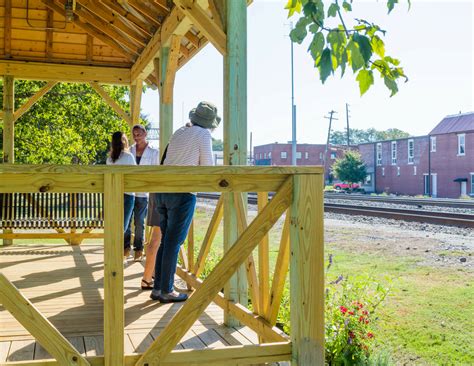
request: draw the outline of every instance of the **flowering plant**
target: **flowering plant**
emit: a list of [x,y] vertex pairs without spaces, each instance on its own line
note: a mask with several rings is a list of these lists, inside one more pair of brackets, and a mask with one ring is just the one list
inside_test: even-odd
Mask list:
[[[330,365],[341,365],[368,364],[375,338],[374,324],[376,320],[375,311],[388,294],[389,288],[375,281],[370,276],[345,277],[341,275],[333,281],[328,283],[326,291],[325,334],[326,362]],[[332,263],[332,256],[330,256],[328,270]]]

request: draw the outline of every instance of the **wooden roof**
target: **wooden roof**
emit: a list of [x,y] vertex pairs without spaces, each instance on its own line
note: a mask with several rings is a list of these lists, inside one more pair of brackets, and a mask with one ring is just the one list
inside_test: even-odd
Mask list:
[[0,75],[12,75],[18,78],[38,79],[64,81],[93,81],[124,84],[129,84],[138,79],[156,84],[157,80],[154,74],[153,60],[159,56],[160,48],[164,45],[171,45],[177,69],[182,66],[210,40],[221,52],[225,53],[225,35],[222,25],[222,17],[216,0],[33,0],[0,0]]

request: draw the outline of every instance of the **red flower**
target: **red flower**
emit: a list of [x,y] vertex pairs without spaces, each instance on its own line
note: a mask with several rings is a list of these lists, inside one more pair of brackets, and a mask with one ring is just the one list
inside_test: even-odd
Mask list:
[[349,331],[349,337],[353,339],[355,338],[355,334],[351,331]]
[[365,324],[369,324],[369,320],[367,318],[365,321]]
[[349,311],[348,315],[349,314],[350,315],[354,315],[354,312],[353,311]]
[[346,307],[342,306],[338,307],[340,308],[341,313],[345,314],[346,313],[348,309]]
[[373,333],[369,332],[367,334],[368,339],[369,338],[373,338],[374,337]]
[[364,315],[368,315],[369,314],[367,310],[365,310],[362,312]]
[[359,317],[359,322],[363,322],[364,321],[364,317],[362,316]]

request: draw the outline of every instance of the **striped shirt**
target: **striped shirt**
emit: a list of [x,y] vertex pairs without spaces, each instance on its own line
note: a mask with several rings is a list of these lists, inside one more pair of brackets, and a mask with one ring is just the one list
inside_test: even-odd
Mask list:
[[182,127],[175,132],[172,136],[169,143],[164,165],[185,166],[205,166],[214,165],[211,134],[210,130],[197,126],[193,126],[189,127]]

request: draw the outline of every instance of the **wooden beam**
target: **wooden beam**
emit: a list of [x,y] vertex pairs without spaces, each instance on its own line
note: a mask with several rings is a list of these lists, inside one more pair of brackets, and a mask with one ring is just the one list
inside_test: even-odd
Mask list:
[[[74,24],[81,28],[88,33],[105,43],[124,56],[129,60],[135,61],[136,55],[128,50],[123,48],[121,44],[117,43],[113,38],[111,38],[101,30],[93,26],[88,23],[82,21],[75,16]],[[52,0],[41,0],[45,5],[57,13],[65,17],[65,11],[62,6],[59,5]]]
[[272,283],[272,286],[266,310],[264,315],[271,325],[275,325],[277,320],[278,314],[281,304],[281,300],[283,293],[289,265],[290,255],[289,233],[290,219],[290,213],[288,209],[283,227],[277,260],[275,266],[274,275]]
[[175,4],[180,7],[181,10],[186,16],[190,18],[192,23],[196,26],[221,54],[225,55],[227,51],[226,36],[222,28],[217,25],[215,21],[210,18],[205,11],[205,10],[192,0],[174,0]]
[[198,318],[237,269],[249,256],[257,244],[276,222],[292,201],[293,179],[288,179],[277,192],[270,203],[266,207],[252,222],[244,233],[238,239],[234,246],[228,251],[203,283],[202,287],[193,294],[184,304],[136,364],[136,366],[145,366],[145,364],[156,364],[166,357]]
[[325,296],[324,275],[324,229],[323,220],[324,214],[323,175],[305,176],[295,175],[293,179],[294,185],[294,199],[291,206],[290,237],[291,259],[290,270],[290,305],[291,337],[294,345],[292,360],[295,364],[302,366],[323,365],[325,361],[325,354],[324,341],[325,337],[324,314]]
[[54,13],[51,9],[47,9],[47,21],[46,38],[46,56],[47,60],[50,60],[53,56],[53,37],[54,17]]
[[90,62],[91,61],[93,60],[93,37],[89,34],[87,34],[86,45],[86,60]]
[[41,89],[37,92],[25,103],[17,110],[14,113],[14,122],[15,122],[25,113],[42,97],[58,83],[55,81],[50,81]]
[[18,321],[24,328],[28,330],[35,339],[61,364],[68,365],[89,366],[90,364],[53,325],[47,318],[43,316],[29,300],[21,294],[19,290],[0,272],[0,302]]
[[114,27],[121,31],[138,43],[141,47],[145,46],[147,42],[147,38],[141,32],[137,31],[135,27],[130,26],[130,22],[124,21],[122,17],[118,14],[101,3],[96,1],[88,0],[76,0],[79,5],[88,9],[92,13],[101,18],[109,24]]
[[157,28],[151,24],[134,15],[134,14],[125,9],[118,3],[114,0],[100,0],[104,5],[118,14],[124,19],[130,22],[140,29],[146,33],[149,38],[155,33]]
[[12,26],[11,21],[12,7],[12,0],[5,0],[4,7],[5,7],[4,12],[5,10],[4,17],[4,54],[6,58],[10,58],[11,56],[11,30]]
[[172,35],[169,50],[168,59],[166,64],[166,68],[163,79],[159,81],[162,83],[161,92],[163,96],[162,103],[169,104],[173,102],[173,93],[175,77],[178,65],[181,43],[181,35]]
[[198,48],[200,45],[200,41],[199,37],[192,32],[191,31],[187,31],[189,32],[186,32],[185,36],[191,43],[194,47]]
[[3,233],[5,234],[0,233],[0,239],[66,239],[70,240],[91,239],[105,238],[103,233],[89,233],[77,232],[75,233],[59,232],[56,233]]
[[131,80],[134,81],[138,79],[146,79],[152,72],[154,68],[153,60],[159,56],[162,44],[161,41],[161,33],[157,32],[150,40],[134,64],[131,69]]
[[131,117],[131,126],[135,125],[140,123],[140,110],[142,94],[143,82],[143,81],[138,79],[136,83],[131,85],[130,88],[130,95]]
[[[269,250],[270,252],[269,243],[269,238],[266,234],[259,244],[258,250],[259,274],[259,299],[260,301],[259,306],[260,314],[264,315],[267,307],[269,296]],[[268,202],[268,192],[257,192],[258,202],[258,212],[262,211]]]
[[130,70],[124,68],[78,65],[52,64],[35,62],[15,61],[0,60],[0,75],[9,75],[14,76],[18,79],[49,80],[63,82],[88,82],[92,81],[110,84],[130,85]]
[[104,242],[104,352],[105,366],[124,366],[124,335],[125,319],[124,315],[123,254],[122,248],[124,244],[123,230],[124,212],[123,214],[124,200],[124,179],[123,174],[117,173],[113,173],[104,175],[104,231],[105,235]]
[[152,2],[145,1],[141,0],[127,0],[127,3],[137,10],[143,16],[157,27],[160,27],[164,19],[169,13],[160,7],[155,7]]
[[[256,314],[261,314],[260,308],[259,289],[259,282],[257,276],[253,254],[250,254],[246,261],[245,268],[246,268],[247,280],[251,297],[252,305]],[[238,231],[240,236],[248,227],[246,211],[244,207],[244,200],[242,194],[235,192],[234,195],[234,201],[236,206],[238,226]]]
[[[79,2],[75,8],[74,12],[79,18],[84,20],[91,26],[97,30],[105,34],[122,47],[127,49],[131,54],[139,55],[141,51],[141,47],[140,42],[136,40],[132,37],[128,37],[123,35],[112,26],[109,21],[105,21],[86,8],[79,5]],[[58,0],[63,6],[66,2],[66,0]]]
[[14,95],[14,77],[10,75],[4,75],[3,78],[3,163],[14,163],[15,159],[14,152],[14,110],[15,106]]
[[204,237],[196,263],[194,267],[193,274],[198,278],[202,272],[204,268],[205,262],[218,229],[223,216],[223,196],[221,195],[218,200],[213,214],[210,221],[208,228]]
[[213,18],[225,33],[226,31],[226,15],[225,0],[209,0],[209,9],[210,9],[213,16]]
[[[242,323],[263,337],[267,342],[279,342],[288,340],[289,338],[286,334],[279,329],[269,324],[262,316],[253,313],[247,308],[241,304],[227,300],[221,292],[214,297],[213,301],[224,310],[228,312]],[[177,266],[177,275],[181,277],[188,285],[197,290],[203,285],[204,281],[196,277],[188,272],[180,266]]]
[[127,122],[129,126],[132,125],[132,119],[129,114],[124,111],[109,95],[98,83],[94,82],[90,82],[91,87],[96,91],[113,110],[123,119]]

